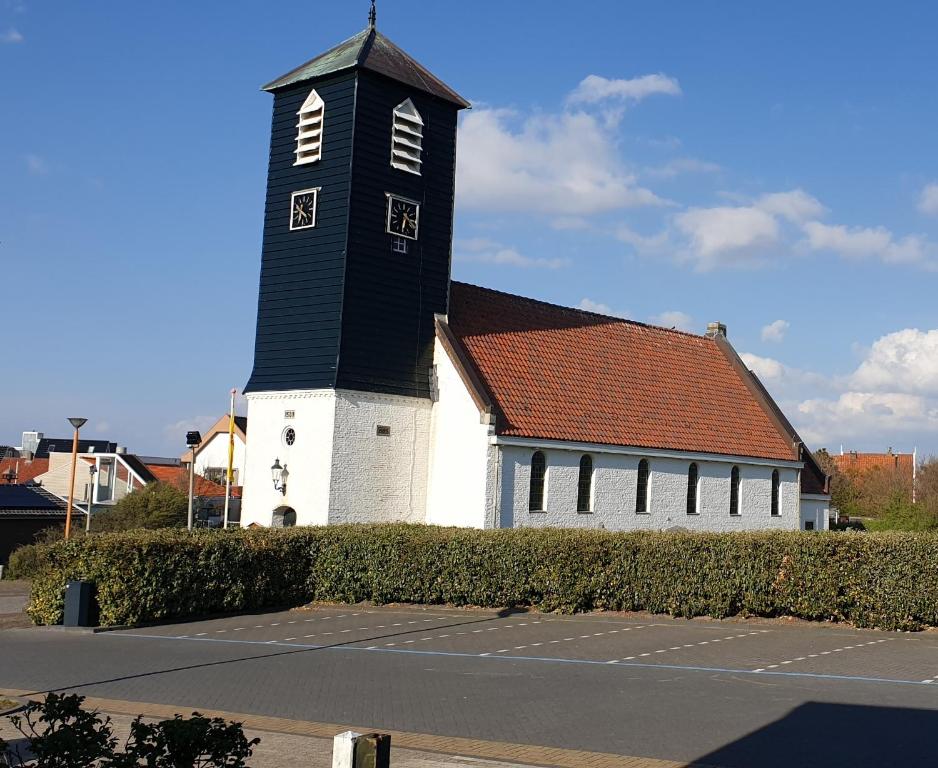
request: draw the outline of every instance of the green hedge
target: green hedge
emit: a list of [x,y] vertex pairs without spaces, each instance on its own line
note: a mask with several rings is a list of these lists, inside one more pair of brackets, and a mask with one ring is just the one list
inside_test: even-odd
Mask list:
[[886,629],[913,629],[938,625],[938,535],[929,533],[830,533],[770,532],[745,534],[593,531],[528,529],[484,531],[401,525],[375,525],[225,532],[160,530],[95,535],[46,545],[42,554],[43,570],[34,577],[29,613],[37,623],[51,624],[61,622],[65,580],[84,577],[97,583],[102,625],[126,624],[297,605],[312,601],[445,604],[493,607],[532,606],[545,611],[641,610],[678,616],[787,615],[812,620],[833,620]]

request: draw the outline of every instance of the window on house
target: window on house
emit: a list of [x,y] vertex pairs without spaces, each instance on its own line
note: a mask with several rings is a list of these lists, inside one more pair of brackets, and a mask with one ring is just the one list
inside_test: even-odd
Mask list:
[[312,90],[297,114],[298,115],[296,147],[295,153],[296,157],[295,165],[311,163],[319,161],[322,155],[322,148],[324,113],[324,103],[316,91]]
[[697,514],[698,481],[699,475],[697,463],[691,463],[688,470],[687,498],[686,499],[686,512],[690,515]]
[[417,175],[421,175],[423,130],[424,124],[422,119],[411,100],[408,99],[395,108],[393,114],[391,157],[391,166]]
[[639,463],[638,467],[637,478],[636,507],[636,513],[648,513],[649,462],[643,458]]
[[731,472],[730,503],[730,515],[736,516],[740,514],[740,471],[738,467],[734,466]]
[[541,451],[537,451],[532,455],[530,468],[529,511],[543,511],[544,507],[544,502],[546,474],[546,460],[544,455]]
[[592,486],[593,464],[591,457],[588,455],[583,455],[580,460],[579,467],[577,504],[577,512],[590,512],[592,505]]
[[[226,485],[227,467],[205,467],[201,475],[206,479],[221,485]],[[233,468],[232,473],[232,486],[238,486],[237,480],[238,470]]]
[[777,516],[780,514],[779,502],[780,490],[780,477],[777,469],[773,470],[771,482],[771,516]]

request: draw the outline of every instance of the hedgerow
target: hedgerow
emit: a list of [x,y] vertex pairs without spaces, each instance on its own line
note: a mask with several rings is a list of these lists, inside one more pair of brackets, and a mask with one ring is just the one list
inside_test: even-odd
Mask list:
[[836,533],[764,532],[754,533],[612,532],[550,529],[478,530],[406,525],[359,525],[271,530],[213,531],[154,530],[95,535],[43,545],[27,611],[38,624],[61,622],[65,581],[81,577],[96,582],[102,624],[119,625],[299,605],[312,601],[472,605],[486,607],[531,606],[544,611],[641,610],[678,616],[790,616],[813,620],[832,620],[885,629],[914,629],[938,625],[938,535],[931,533]]

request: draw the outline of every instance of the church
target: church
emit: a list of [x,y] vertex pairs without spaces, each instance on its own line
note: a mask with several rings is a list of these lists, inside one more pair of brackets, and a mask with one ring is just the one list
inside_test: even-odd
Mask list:
[[245,390],[251,431],[245,462],[241,525],[281,526],[394,521],[483,528],[539,527],[722,531],[827,528],[829,481],[782,411],[736,353],[722,324],[712,322],[703,336],[661,328],[451,281],[457,117],[470,104],[377,30],[373,10],[368,28],[263,87],[274,99],[253,370]]

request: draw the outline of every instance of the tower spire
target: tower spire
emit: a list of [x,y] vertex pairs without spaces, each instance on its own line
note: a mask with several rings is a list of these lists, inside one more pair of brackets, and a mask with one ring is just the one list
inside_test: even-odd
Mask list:
[[371,8],[369,14],[369,21],[370,27],[375,28],[376,26],[376,0],[371,0]]

